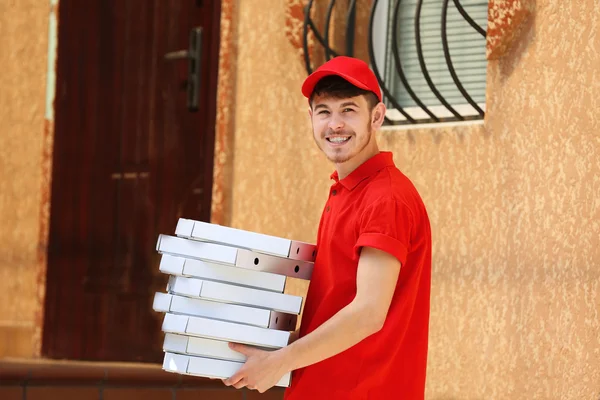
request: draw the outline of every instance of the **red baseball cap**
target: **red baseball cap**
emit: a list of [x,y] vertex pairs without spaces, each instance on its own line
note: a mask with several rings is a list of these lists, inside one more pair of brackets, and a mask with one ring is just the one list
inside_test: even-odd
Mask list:
[[310,99],[315,86],[323,77],[334,75],[340,76],[356,87],[374,92],[380,101],[382,101],[381,93],[378,81],[375,75],[366,62],[359,59],[346,56],[338,56],[328,61],[316,69],[312,74],[307,77],[302,86],[302,92],[304,96]]

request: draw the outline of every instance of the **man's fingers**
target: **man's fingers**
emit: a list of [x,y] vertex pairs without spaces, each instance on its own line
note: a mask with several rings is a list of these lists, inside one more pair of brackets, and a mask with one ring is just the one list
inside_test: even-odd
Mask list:
[[238,381],[238,382],[233,385],[236,389],[240,389],[246,386],[247,384],[247,380],[246,378],[242,378],[242,379]]
[[257,349],[252,348],[252,347],[237,343],[229,343],[229,348],[244,355],[249,356],[257,351]]
[[228,386],[231,386],[236,384],[244,378],[245,378],[245,375],[242,370],[238,370],[236,373],[229,378],[223,380],[223,383]]

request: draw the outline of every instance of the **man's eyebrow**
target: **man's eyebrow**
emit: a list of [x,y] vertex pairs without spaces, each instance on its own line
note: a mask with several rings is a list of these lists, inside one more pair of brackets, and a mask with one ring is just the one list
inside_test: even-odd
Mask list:
[[349,102],[345,102],[340,105],[340,107],[354,106],[358,108],[359,108],[358,104],[354,103],[356,102],[351,101]]
[[315,104],[314,110],[316,110],[320,108],[324,108],[327,109],[328,107],[327,105],[323,104],[317,104],[316,106]]

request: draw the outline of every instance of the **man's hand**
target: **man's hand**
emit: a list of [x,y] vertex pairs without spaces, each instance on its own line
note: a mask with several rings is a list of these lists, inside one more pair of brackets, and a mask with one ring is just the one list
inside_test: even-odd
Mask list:
[[364,247],[361,252],[357,273],[357,292],[354,300],[309,334],[278,350],[283,356],[290,371],[301,368],[321,361],[348,349],[367,337],[379,331],[385,323],[389,307],[395,291],[401,267],[399,260],[384,251],[368,247]]
[[245,355],[247,359],[245,363],[233,376],[228,379],[223,380],[224,384],[228,386],[233,386],[238,389],[246,387],[263,393],[275,385],[290,370],[287,365],[284,355],[279,350],[271,351],[266,351],[240,344],[230,342],[229,347],[233,350]]
[[280,349],[273,351],[266,351],[238,344],[230,345],[232,349],[248,356],[246,363],[229,379],[223,381],[226,385],[238,388],[246,387],[263,392],[274,386],[285,373],[313,364],[333,356],[353,346],[362,340],[380,330],[385,322],[390,304],[395,291],[401,267],[400,262],[393,256],[383,251],[365,246],[361,252],[357,273],[357,292],[353,301],[312,332]]

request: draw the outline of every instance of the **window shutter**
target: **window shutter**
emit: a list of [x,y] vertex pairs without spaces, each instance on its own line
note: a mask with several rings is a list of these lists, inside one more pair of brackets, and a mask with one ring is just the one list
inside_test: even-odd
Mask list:
[[[388,23],[386,53],[385,75],[391,91],[403,108],[418,106],[404,88],[397,72],[392,51],[392,24],[397,23],[397,36],[401,66],[407,81],[419,99],[428,107],[443,105],[428,86],[419,63],[415,34],[415,19],[417,0],[401,0],[397,21],[393,21],[395,1],[389,1],[387,16]],[[486,57],[486,40],[461,15],[452,0],[448,4],[446,32],[451,60],[459,80],[467,92],[476,103],[485,104],[487,62]],[[442,0],[424,0],[421,8],[420,23],[421,45],[426,68],[436,88],[450,105],[463,105],[467,102],[454,83],[444,56],[442,40]],[[487,0],[461,0],[460,3],[468,15],[481,27],[486,31],[488,6]]]

